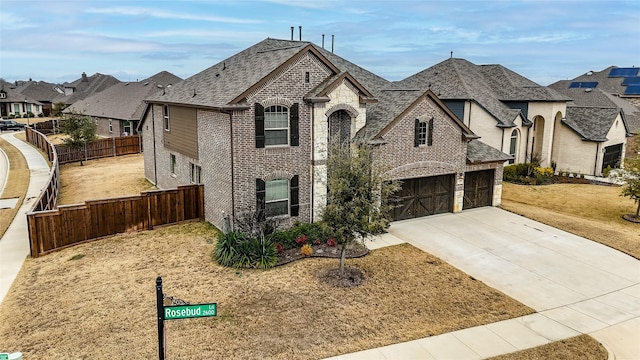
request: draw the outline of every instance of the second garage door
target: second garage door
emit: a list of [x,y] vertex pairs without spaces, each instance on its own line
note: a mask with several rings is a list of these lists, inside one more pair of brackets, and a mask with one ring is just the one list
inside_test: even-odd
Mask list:
[[463,205],[463,209],[468,209],[492,205],[493,197],[493,186],[494,170],[486,170],[482,171],[466,172],[465,174],[464,201]]
[[392,201],[394,207],[392,211],[393,215],[393,220],[401,220],[442,213],[453,212],[453,200],[454,174],[449,175],[437,176],[402,180],[402,189],[396,193]]

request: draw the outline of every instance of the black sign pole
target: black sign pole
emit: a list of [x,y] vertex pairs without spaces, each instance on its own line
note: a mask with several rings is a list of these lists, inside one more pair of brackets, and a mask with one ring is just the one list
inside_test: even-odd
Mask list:
[[163,300],[162,279],[159,275],[156,280],[157,309],[158,331],[159,356],[159,360],[164,360],[165,356],[164,329],[164,309]]

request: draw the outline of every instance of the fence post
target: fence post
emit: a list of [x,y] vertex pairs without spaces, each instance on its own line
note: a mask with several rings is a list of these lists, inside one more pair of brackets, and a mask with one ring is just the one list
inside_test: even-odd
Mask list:
[[151,201],[151,195],[148,191],[146,194],[147,203],[147,207],[148,221],[147,228],[148,230],[152,230],[153,229],[152,220]]
[[112,138],[113,150],[113,157],[116,157],[118,155],[117,152],[116,141],[115,137]]

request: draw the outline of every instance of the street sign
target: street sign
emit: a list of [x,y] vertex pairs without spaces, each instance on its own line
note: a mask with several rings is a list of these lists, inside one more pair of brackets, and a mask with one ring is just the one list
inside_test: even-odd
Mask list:
[[171,320],[178,319],[191,318],[210,317],[217,316],[217,303],[210,303],[206,304],[195,304],[191,305],[171,306],[164,306],[164,320]]
[[9,354],[7,353],[0,353],[0,360],[8,360],[9,358]]

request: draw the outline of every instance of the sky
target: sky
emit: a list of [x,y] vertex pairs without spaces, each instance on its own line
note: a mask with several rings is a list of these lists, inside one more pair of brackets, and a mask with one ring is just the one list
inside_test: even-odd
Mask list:
[[479,64],[500,64],[542,85],[576,77],[591,70],[598,71],[613,65],[621,67],[640,66],[640,0],[552,0],[506,1],[474,0],[470,1],[452,0],[195,0],[121,0],[103,1],[81,0],[0,0],[0,78],[10,81],[31,79],[56,83],[77,80],[83,71],[90,75],[99,73],[112,75],[122,81],[142,80],[164,70],[184,78],[191,76],[266,38],[291,39],[291,26],[295,27],[294,39],[299,40],[299,26],[302,26],[302,39],[321,45],[325,33],[325,48],[331,49],[331,35],[335,36],[334,53],[391,81],[400,80],[453,56]]

